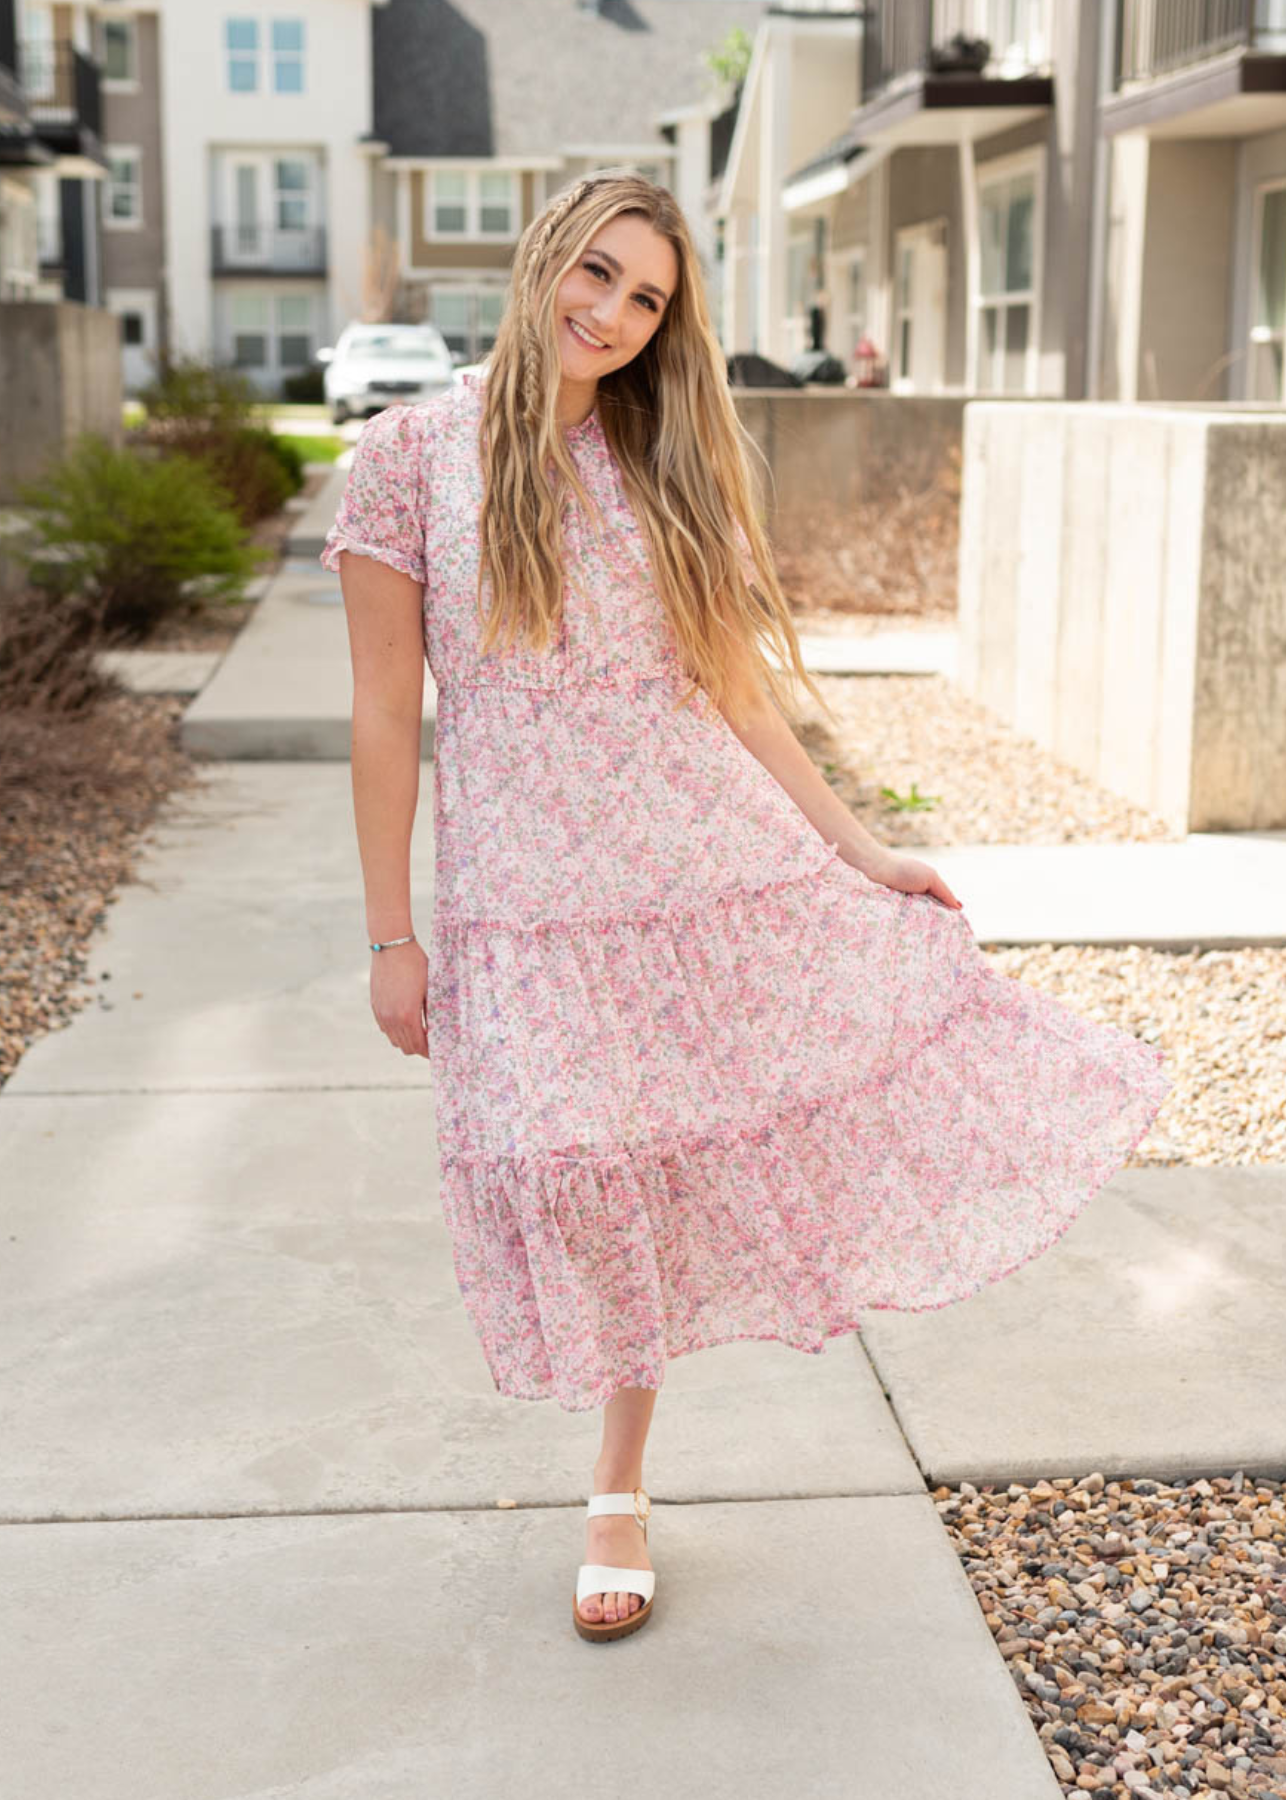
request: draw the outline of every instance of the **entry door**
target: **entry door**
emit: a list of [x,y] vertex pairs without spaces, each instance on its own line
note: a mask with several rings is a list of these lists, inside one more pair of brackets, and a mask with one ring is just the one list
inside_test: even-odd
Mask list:
[[235,157],[229,159],[227,174],[228,184],[225,243],[226,259],[231,262],[255,263],[264,260],[268,247],[265,241],[265,211],[263,203],[263,167],[261,161]]
[[920,393],[941,392],[945,377],[946,299],[947,260],[945,223],[937,221],[932,224],[906,228],[897,232],[895,264],[895,328],[893,390]]

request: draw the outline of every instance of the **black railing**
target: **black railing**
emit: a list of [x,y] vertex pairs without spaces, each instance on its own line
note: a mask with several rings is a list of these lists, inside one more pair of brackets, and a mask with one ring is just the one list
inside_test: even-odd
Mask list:
[[281,274],[294,273],[325,273],[327,252],[325,227],[287,228],[255,223],[230,225],[215,224],[211,228],[211,271],[215,274],[260,270]]
[[1046,9],[1034,8],[1026,26],[1028,41],[1010,42],[1011,12],[1009,5],[965,0],[868,0],[862,16],[862,91],[864,101],[914,71],[949,69],[982,73],[976,61],[960,56],[952,41],[958,36],[984,46],[983,67],[993,62],[1004,66],[1004,72],[1027,72],[1046,62]]
[[101,131],[101,77],[98,65],[68,42],[51,44],[25,42],[19,46],[17,74],[26,92],[30,118],[37,127],[43,121],[55,123],[80,123],[96,135]]
[[1271,0],[1123,0],[1120,18],[1117,83],[1155,77],[1195,64],[1239,46],[1286,53],[1286,31],[1282,28],[1280,7]]

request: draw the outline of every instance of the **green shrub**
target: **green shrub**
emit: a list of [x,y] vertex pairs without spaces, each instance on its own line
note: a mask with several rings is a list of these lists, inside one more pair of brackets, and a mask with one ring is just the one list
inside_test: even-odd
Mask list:
[[270,552],[249,545],[226,492],[191,458],[117,450],[98,434],[86,433],[39,479],[19,486],[18,501],[30,509],[35,544],[19,550],[32,586],[54,597],[81,593],[104,627],[135,638],[145,636],[165,612],[192,606],[197,595],[216,602],[241,600],[245,582]]
[[230,430],[171,430],[157,446],[167,453],[196,462],[224,492],[242,524],[248,526],[277,511],[303,484],[302,466],[297,473],[289,451],[283,456],[278,450],[273,432],[252,425]]
[[239,369],[191,357],[171,359],[137,394],[152,421],[173,421],[210,430],[231,431],[251,423],[252,409],[260,396],[254,385]]

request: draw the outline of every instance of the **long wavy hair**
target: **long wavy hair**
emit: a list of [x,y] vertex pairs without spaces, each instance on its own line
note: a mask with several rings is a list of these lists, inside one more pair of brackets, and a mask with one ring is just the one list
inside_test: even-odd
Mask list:
[[[602,225],[622,213],[640,216],[673,245],[678,281],[657,330],[633,360],[598,379],[598,415],[647,545],[657,593],[672,625],[689,685],[677,704],[688,705],[700,689],[739,722],[760,691],[789,709],[793,693],[765,653],[765,642],[832,718],[832,710],[804,667],[795,630],[754,503],[748,456],[757,446],[738,418],[729,391],[725,359],[709,319],[698,255],[682,210],[667,190],[631,170],[594,171],[555,197],[523,232],[517,244],[503,316],[487,364],[478,441],[484,476],[477,597],[483,655],[499,642],[502,652],[519,637],[539,653],[558,635],[563,602],[561,507],[570,488],[597,534],[603,521],[565,445],[556,410],[562,370],[555,317],[557,290]],[[484,618],[484,582],[489,579],[493,598]],[[754,564],[753,584],[743,570],[742,551]]]

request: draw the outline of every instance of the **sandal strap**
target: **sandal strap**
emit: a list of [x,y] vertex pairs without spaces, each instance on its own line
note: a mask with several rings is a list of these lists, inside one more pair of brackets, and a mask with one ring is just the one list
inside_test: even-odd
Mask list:
[[582,1564],[578,1572],[576,1588],[576,1599],[578,1603],[592,1594],[619,1591],[638,1593],[645,1602],[653,1597],[655,1586],[655,1571],[596,1564]]
[[602,1493],[590,1496],[587,1505],[587,1516],[591,1517],[606,1514],[633,1514],[641,1525],[650,1515],[651,1505],[650,1498],[643,1488],[637,1490]]

